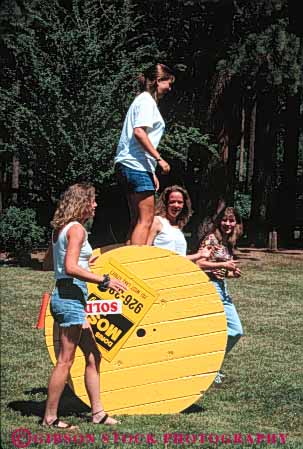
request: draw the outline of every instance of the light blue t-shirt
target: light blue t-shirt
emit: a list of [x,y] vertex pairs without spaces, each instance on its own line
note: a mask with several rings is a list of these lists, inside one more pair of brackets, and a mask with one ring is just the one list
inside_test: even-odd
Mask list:
[[156,160],[147,152],[144,149],[134,136],[134,128],[139,127],[146,127],[146,131],[153,146],[157,148],[165,128],[165,124],[159,110],[156,102],[152,96],[146,91],[137,96],[129,108],[124,123],[117,149],[115,159],[115,163],[119,162],[128,167],[136,170],[154,173],[157,165]]
[[[66,274],[65,269],[65,260],[68,240],[66,235],[69,229],[75,224],[79,224],[76,220],[67,224],[60,232],[56,242],[52,241],[55,279],[69,278],[73,277]],[[81,247],[78,261],[78,265],[87,270],[89,270],[89,260],[92,254],[92,250],[91,246],[88,241],[86,232],[86,237]]]

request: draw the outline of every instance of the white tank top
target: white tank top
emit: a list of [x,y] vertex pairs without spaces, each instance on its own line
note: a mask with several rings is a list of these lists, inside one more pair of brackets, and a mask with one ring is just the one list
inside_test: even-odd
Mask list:
[[[67,224],[60,232],[58,238],[56,242],[54,242],[52,237],[53,254],[55,277],[56,279],[71,278],[72,276],[67,275],[65,271],[65,260],[67,245],[68,241],[66,235],[69,229],[75,224],[79,224],[76,220]],[[89,258],[91,257],[92,251],[91,245],[89,243],[87,237],[87,232],[85,231],[86,236],[81,248],[78,263],[78,265],[85,269],[89,270]]]
[[164,248],[175,252],[181,255],[186,256],[187,248],[187,243],[183,233],[180,229],[172,226],[166,218],[160,216],[156,216],[160,221],[162,225],[162,229],[156,236],[153,243],[153,246]]

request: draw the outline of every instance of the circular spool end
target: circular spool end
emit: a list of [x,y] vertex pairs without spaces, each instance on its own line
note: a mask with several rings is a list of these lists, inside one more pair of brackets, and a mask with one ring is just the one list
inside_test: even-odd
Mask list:
[[[215,288],[204,272],[186,258],[164,249],[147,246],[124,246],[104,253],[96,260],[92,271],[103,275],[103,268],[111,257],[158,293],[158,297],[147,312],[137,327],[111,362],[103,359],[101,363],[101,397],[106,411],[112,414],[163,414],[180,412],[196,402],[212,383],[223,362],[227,340],[227,327],[223,304]],[[74,392],[85,404],[89,405],[89,401],[85,388],[83,375],[85,363],[82,351],[77,347],[75,361],[71,370],[70,386]],[[53,320],[48,306],[45,322],[45,340],[52,362],[56,364],[56,354],[59,346],[57,325]],[[89,292],[94,291],[96,285],[88,284]],[[93,252],[100,255],[100,248]]]

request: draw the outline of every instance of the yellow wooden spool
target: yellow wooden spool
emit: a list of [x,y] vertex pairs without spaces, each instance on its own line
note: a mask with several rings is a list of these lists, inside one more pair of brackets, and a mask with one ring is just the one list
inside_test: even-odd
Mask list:
[[[101,395],[105,410],[113,414],[160,414],[180,412],[196,402],[212,383],[223,361],[227,339],[226,320],[223,305],[217,292],[205,273],[187,259],[170,251],[154,247],[124,246],[101,255],[100,250],[95,250],[94,254],[100,255],[92,271],[102,274],[109,259],[115,260],[158,293],[158,297],[147,312],[137,327],[110,363],[103,358],[101,365]],[[86,392],[83,377],[85,362],[82,352],[78,347],[69,383],[74,392],[85,404],[90,405]],[[48,307],[45,320],[45,339],[52,362],[56,363],[56,353],[58,349],[58,329],[52,318]],[[89,290],[93,291],[95,287],[89,284]]]

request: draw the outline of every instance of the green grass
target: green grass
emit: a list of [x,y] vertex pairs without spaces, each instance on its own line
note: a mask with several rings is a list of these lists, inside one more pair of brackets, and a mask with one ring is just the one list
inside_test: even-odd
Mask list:
[[[243,323],[245,335],[225,361],[224,368],[227,378],[221,387],[212,386],[189,413],[161,416],[120,416],[121,425],[114,430],[120,434],[119,443],[114,443],[112,429],[93,426],[88,420],[90,410],[67,390],[64,394],[60,406],[61,417],[80,425],[80,433],[94,435],[95,442],[81,441],[78,436],[75,442],[55,444],[55,430],[44,431],[38,423],[44,409],[48,379],[52,366],[45,346],[43,332],[34,328],[37,318],[43,291],[51,291],[53,283],[53,274],[24,268],[1,267],[1,449],[14,448],[11,439],[12,431],[21,427],[29,429],[32,434],[40,434],[43,439],[41,443],[29,445],[40,449],[61,447],[124,449],[148,447],[176,449],[197,448],[275,448],[299,449],[303,448],[302,427],[302,315],[303,279],[302,270],[303,254],[272,254],[255,251],[240,251],[239,255],[243,269],[243,278],[229,281],[229,286]],[[163,440],[163,433],[231,435],[242,433],[244,444],[221,444],[192,442],[192,435],[188,443],[175,444],[171,439],[166,446]],[[257,444],[255,435],[259,433],[270,434],[288,433],[286,444]],[[121,436],[125,434],[152,434],[158,443],[149,445],[144,441],[139,444],[122,443]],[[255,443],[244,440],[247,434],[253,435]],[[102,434],[108,434],[109,443],[102,442]],[[51,434],[52,442],[46,443],[47,433]]]

